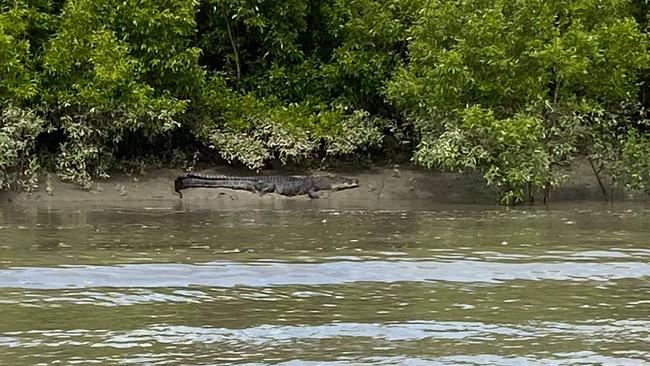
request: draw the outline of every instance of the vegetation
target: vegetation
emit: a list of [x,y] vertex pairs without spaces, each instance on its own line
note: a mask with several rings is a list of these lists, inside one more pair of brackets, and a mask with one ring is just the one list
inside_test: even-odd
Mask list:
[[256,170],[276,160],[284,164],[307,164],[324,159],[388,158],[403,155],[428,168],[482,171],[487,184],[499,186],[504,204],[525,201],[527,190],[553,188],[563,180],[560,168],[578,157],[587,157],[597,174],[629,186],[650,191],[650,59],[648,31],[650,4],[647,0],[426,0],[150,0],[0,0],[0,187],[34,188],[41,170],[54,170],[61,178],[85,185],[128,160],[151,158],[171,161],[215,157]]

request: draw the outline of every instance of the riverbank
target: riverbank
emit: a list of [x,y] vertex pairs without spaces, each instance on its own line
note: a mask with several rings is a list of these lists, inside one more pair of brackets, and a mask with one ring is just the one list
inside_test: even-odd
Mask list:
[[[443,205],[495,205],[497,198],[494,187],[487,187],[479,173],[460,173],[438,172],[410,166],[385,166],[361,170],[337,170],[331,172],[359,179],[360,188],[342,191],[323,193],[319,199],[313,200],[305,196],[295,197],[285,197],[274,194],[262,196],[249,192],[220,189],[190,189],[185,191],[181,200],[173,191],[173,180],[184,172],[166,169],[153,170],[143,175],[114,174],[111,178],[95,182],[90,190],[86,190],[75,184],[61,182],[54,174],[44,178],[39,189],[34,192],[0,192],[0,204],[5,205],[61,207],[66,206],[93,205],[109,207],[141,208],[145,207],[192,207],[221,209],[256,208],[262,209],[273,208],[280,209],[303,208],[362,208],[376,209],[427,208]],[[552,192],[551,203],[578,201],[604,201],[605,197],[588,164],[583,162],[575,164],[566,171],[568,178],[564,184]],[[614,190],[615,200],[647,201],[648,197],[644,194]],[[227,166],[213,169],[199,170],[202,174],[249,174],[251,172],[237,171]],[[542,204],[543,192],[535,192],[535,202]],[[280,174],[274,170],[265,174]]]

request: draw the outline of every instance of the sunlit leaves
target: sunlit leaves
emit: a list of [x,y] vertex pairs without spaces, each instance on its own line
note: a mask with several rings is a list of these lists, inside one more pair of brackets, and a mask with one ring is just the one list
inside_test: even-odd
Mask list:
[[29,10],[26,4],[20,1],[12,2],[11,5],[0,2],[0,104],[4,104],[7,99],[15,99],[22,100],[34,96],[36,92],[36,85],[35,76],[31,69],[30,51],[30,44],[27,33],[29,24],[27,19]]

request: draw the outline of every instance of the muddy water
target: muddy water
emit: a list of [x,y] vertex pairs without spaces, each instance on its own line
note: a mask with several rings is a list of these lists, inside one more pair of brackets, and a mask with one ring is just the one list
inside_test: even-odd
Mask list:
[[233,212],[183,209],[97,210],[0,209],[0,365],[64,364],[155,364],[340,365],[356,364],[405,365],[573,365],[577,364],[650,365],[650,206],[615,207],[594,205],[581,207],[517,209],[481,208],[416,211],[257,210]]

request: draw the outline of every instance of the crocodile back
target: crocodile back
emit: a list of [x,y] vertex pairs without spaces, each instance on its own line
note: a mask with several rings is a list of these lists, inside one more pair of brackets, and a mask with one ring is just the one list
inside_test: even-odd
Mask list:
[[190,173],[185,175],[184,174],[184,178],[189,178],[205,180],[222,181],[250,181],[257,182],[261,181],[268,182],[285,182],[304,181],[308,180],[311,176],[297,175],[271,175],[249,176],[239,176],[217,175],[206,175],[194,173]]

